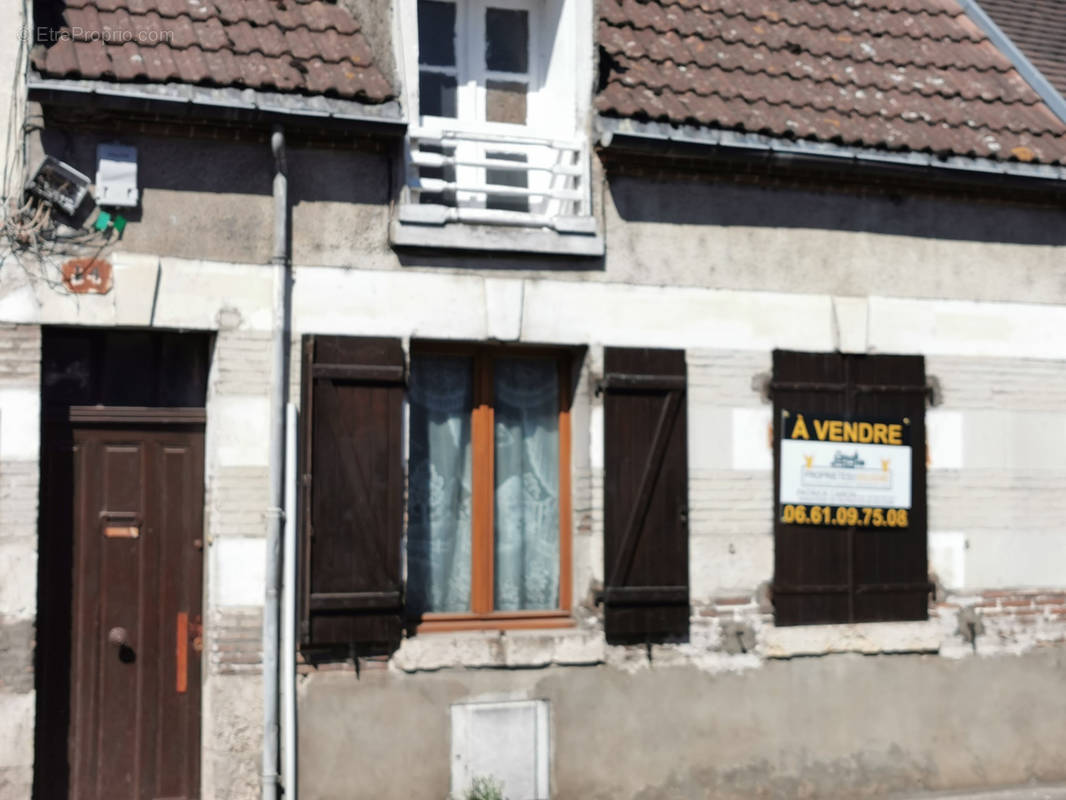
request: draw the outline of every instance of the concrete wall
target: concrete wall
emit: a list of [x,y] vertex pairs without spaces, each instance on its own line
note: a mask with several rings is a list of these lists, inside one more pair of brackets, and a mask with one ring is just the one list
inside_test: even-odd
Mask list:
[[440,800],[447,795],[450,763],[447,707],[456,702],[535,698],[550,702],[554,798],[669,800],[837,798],[875,797],[895,791],[1066,779],[1061,743],[1066,701],[1061,689],[1066,653],[1060,648],[1027,657],[951,660],[914,655],[878,656],[847,655],[771,662],[759,669],[720,671],[644,662],[635,666],[552,667],[538,670],[450,670],[413,676],[382,669],[365,669],[356,682],[350,674],[325,672],[307,677],[301,686],[301,796],[327,800],[364,796]]
[[[386,240],[392,164],[380,153],[295,149],[289,158],[293,201],[294,339],[309,332],[587,345],[574,413],[574,596],[580,604],[575,629],[551,634],[445,634],[408,639],[387,665],[332,665],[301,677],[301,773],[307,798],[370,796],[442,797],[448,788],[448,704],[489,698],[543,698],[552,703],[553,790],[558,797],[740,797],[861,796],[889,790],[1064,778],[1060,698],[1051,691],[1066,658],[1066,600],[1062,593],[1066,542],[1059,523],[1066,466],[1066,339],[1066,232],[1061,211],[917,197],[864,196],[622,177],[602,187],[607,257],[591,260],[395,253]],[[12,369],[12,392],[0,384],[0,420],[35,413],[38,324],[66,324],[203,329],[217,331],[208,403],[205,578],[204,798],[245,798],[258,792],[260,652],[271,272],[270,154],[266,142],[167,141],[133,130],[121,140],[139,147],[143,202],[123,237],[100,253],[116,267],[113,291],[78,298],[31,278],[9,259],[0,269],[1,342],[30,342],[0,354],[0,370]],[[930,564],[944,590],[927,623],[776,629],[760,587],[773,576],[770,408],[753,386],[775,348],[923,353],[943,389],[943,404],[929,412]],[[640,649],[606,647],[589,591],[602,576],[602,402],[592,391],[606,345],[684,347],[689,367],[692,636],[687,644]],[[32,682],[26,683],[34,598],[36,427],[9,459],[7,427],[0,428],[0,500],[21,510],[0,506],[0,548],[14,547],[18,582],[0,582],[0,703],[25,702],[32,726]],[[0,798],[25,797],[32,754],[17,728],[0,753]],[[92,175],[96,141],[115,138],[50,130],[33,143]],[[976,608],[983,629],[973,644],[964,640],[958,616]],[[19,690],[8,692],[7,674],[23,675]]]
[[[1052,304],[1065,299],[1066,266],[1060,256],[1066,243],[1066,211],[964,198],[952,199],[874,191],[864,195],[794,188],[765,188],[673,178],[615,177],[593,192],[601,197],[608,254],[601,259],[396,252],[388,244],[388,204],[393,195],[394,168],[389,152],[329,150],[294,147],[289,152],[290,190],[293,208],[293,259],[296,264],[382,270],[458,272],[642,285],[792,292],[847,297],[895,297]],[[47,152],[93,176],[96,143],[118,140],[138,147],[142,204],[114,251],[225,262],[266,263],[270,258],[272,161],[268,141],[225,142],[160,138],[139,131],[144,127],[132,123],[121,132],[77,133],[52,128],[30,139],[30,164]]]

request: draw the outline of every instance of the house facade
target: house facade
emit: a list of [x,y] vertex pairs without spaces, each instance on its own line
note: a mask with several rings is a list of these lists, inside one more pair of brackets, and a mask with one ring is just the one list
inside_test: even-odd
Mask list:
[[461,797],[475,778],[496,778],[510,798],[854,797],[1065,780],[1066,542],[1058,514],[1066,478],[1065,197],[1066,130],[1053,86],[1037,82],[988,16],[950,0],[862,3],[587,0],[396,0],[391,4],[257,0],[43,0],[25,11],[22,46],[9,63],[4,252],[0,284],[0,797]]

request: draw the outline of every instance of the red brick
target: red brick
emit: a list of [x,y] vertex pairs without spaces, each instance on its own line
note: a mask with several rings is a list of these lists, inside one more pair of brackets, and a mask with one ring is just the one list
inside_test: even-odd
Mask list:
[[1033,607],[1033,599],[1031,598],[1007,599],[1003,599],[1000,604],[1005,608],[1010,608]]

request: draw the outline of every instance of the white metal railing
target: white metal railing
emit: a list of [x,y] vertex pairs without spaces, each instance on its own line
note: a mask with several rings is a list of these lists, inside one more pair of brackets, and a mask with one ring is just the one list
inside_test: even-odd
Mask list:
[[410,128],[407,143],[407,178],[400,211],[402,221],[439,225],[451,221],[552,228],[562,232],[595,232],[590,207],[588,147],[583,141],[507,135],[465,129],[461,130]]

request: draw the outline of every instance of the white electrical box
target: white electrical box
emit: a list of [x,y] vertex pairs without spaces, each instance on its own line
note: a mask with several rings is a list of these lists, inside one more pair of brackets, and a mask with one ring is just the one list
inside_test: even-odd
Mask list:
[[137,172],[137,151],[135,147],[115,144],[100,144],[97,148],[97,168],[95,184],[95,198],[98,205],[104,207],[135,207],[138,203]]
[[451,789],[455,797],[468,796],[475,778],[489,778],[502,785],[503,796],[517,800],[547,800],[551,795],[549,784],[550,756],[549,705],[545,700],[459,703],[451,706]]

